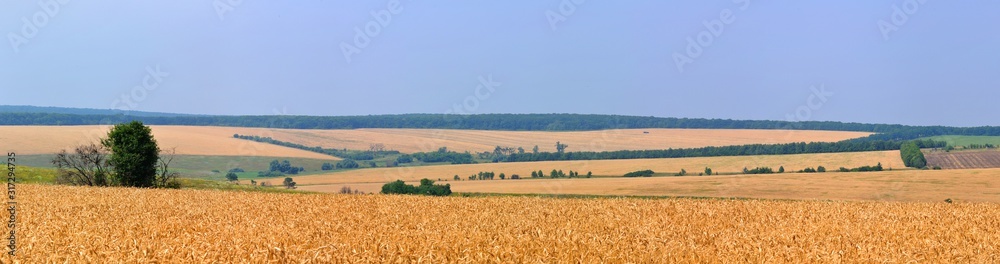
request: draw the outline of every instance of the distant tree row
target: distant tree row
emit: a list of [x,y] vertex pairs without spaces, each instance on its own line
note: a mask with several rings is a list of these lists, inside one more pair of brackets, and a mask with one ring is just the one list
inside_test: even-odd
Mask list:
[[420,180],[420,185],[418,186],[409,185],[401,180],[394,181],[383,185],[381,193],[384,194],[413,194],[437,196],[447,196],[452,194],[449,184],[442,185],[434,184],[434,181],[425,178]]
[[641,170],[639,171],[630,172],[625,174],[624,173],[624,177],[650,177],[654,175],[654,171],[650,170]]
[[1000,136],[1000,127],[969,127],[915,126],[814,121],[796,122],[781,121],[646,117],[632,116],[565,114],[491,114],[469,115],[425,114],[351,116],[181,116],[148,116],[42,113],[0,113],[0,125],[83,125],[114,124],[137,120],[150,125],[180,125],[320,129],[394,128],[461,129],[527,131],[575,131],[634,128],[699,128],[722,129],[778,129],[877,132],[869,139],[895,141],[942,135]]
[[855,168],[850,168],[850,169],[843,167],[842,167],[838,170],[841,172],[862,172],[879,171],[883,171],[883,167],[880,162],[875,166],[863,166]]
[[[753,169],[749,169],[745,167],[744,169],[743,167],[743,174],[771,174],[775,173],[773,169],[769,167],[758,167]],[[783,170],[783,166],[781,169]]]
[[440,162],[448,162],[452,164],[471,164],[475,163],[471,154],[467,152],[463,153],[459,153],[452,151],[448,151],[446,147],[441,147],[438,151],[434,152],[423,152],[413,153],[411,157],[419,160],[423,162],[431,163]]
[[369,150],[328,149],[317,146],[313,147],[310,147],[300,144],[276,140],[270,137],[264,137],[248,135],[233,134],[234,138],[249,140],[259,142],[294,148],[329,155],[346,159],[359,160],[373,160],[379,157],[390,155],[396,155],[400,152],[392,150],[384,150],[384,145],[379,149],[380,144],[373,144]]
[[[858,152],[873,151],[898,150],[903,142],[887,141],[855,141],[850,140],[837,142],[790,143],[782,144],[758,144],[731,146],[656,150],[626,150],[599,152],[573,152],[557,153],[548,152],[532,153],[515,153],[506,157],[502,162],[560,161],[565,160],[592,160],[633,159],[668,158],[695,157],[734,156],[799,154],[814,153]],[[928,148],[945,146],[946,142],[929,140],[918,140],[910,142]]]

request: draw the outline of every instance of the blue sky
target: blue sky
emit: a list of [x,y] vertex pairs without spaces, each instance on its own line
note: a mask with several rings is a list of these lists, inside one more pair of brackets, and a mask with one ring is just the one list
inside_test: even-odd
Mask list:
[[1000,115],[995,115],[1000,95],[1000,22],[995,15],[1000,1],[786,1],[580,1],[291,1],[41,1],[6,1],[0,9],[0,95],[0,104],[78,107],[207,114],[353,115],[410,113],[590,113],[650,116],[788,120],[821,120],[928,125],[1000,125]]

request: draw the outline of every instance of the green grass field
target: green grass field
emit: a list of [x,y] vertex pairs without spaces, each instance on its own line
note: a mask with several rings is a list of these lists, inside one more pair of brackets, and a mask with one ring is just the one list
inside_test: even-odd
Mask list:
[[948,145],[956,147],[963,146],[967,146],[971,144],[987,144],[1000,145],[1000,136],[966,136],[947,135],[943,136],[926,137],[922,139],[930,139],[938,141],[942,141],[947,142]]
[[48,184],[54,184],[56,176],[56,169],[50,168],[40,168],[21,166],[19,163],[15,171],[15,175],[16,183],[25,183]]
[[[291,190],[278,186],[266,188],[262,187],[252,186],[249,179],[241,180],[239,184],[209,179],[187,178],[179,178],[182,188],[189,189],[207,189],[218,190],[241,191],[269,192],[290,193],[301,193],[304,191]],[[53,168],[41,168],[18,165],[15,172],[16,183],[21,184],[55,184],[57,170]]]
[[[338,161],[301,158],[286,158],[239,156],[209,156],[177,155],[172,162],[170,169],[180,173],[183,177],[206,178],[216,180],[222,180],[227,171],[233,168],[240,168],[247,172],[239,174],[241,179],[249,179],[256,176],[258,171],[265,171],[269,169],[269,163],[274,160],[288,160],[293,166],[305,168],[303,175],[332,172],[330,171],[321,171],[322,164],[326,162],[334,163]],[[17,160],[17,165],[38,168],[54,168],[50,161],[55,155],[18,155]]]

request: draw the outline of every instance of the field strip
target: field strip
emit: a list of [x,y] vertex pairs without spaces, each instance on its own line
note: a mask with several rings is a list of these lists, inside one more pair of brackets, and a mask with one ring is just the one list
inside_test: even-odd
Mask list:
[[[177,154],[186,155],[292,157],[337,160],[338,158],[308,151],[232,138],[233,133],[252,133],[267,134],[268,129],[258,129],[215,127],[183,126],[150,126],[160,148],[165,150],[176,147]],[[21,155],[44,154],[52,154],[64,149],[71,151],[75,146],[90,143],[98,143],[98,138],[105,137],[111,127],[105,126],[0,126],[0,140],[6,148],[15,151]]]
[[[938,202],[948,199],[981,202],[1000,202],[1000,169],[976,169],[972,170],[910,170],[898,171],[806,174],[802,173],[758,175],[627,178],[555,179],[472,181],[449,181],[454,192],[536,194],[576,194],[599,195],[662,196],[726,197],[809,200],[861,200]],[[337,192],[345,185],[365,192],[379,192],[382,184],[378,183],[337,184],[302,186],[302,190],[322,192]]]
[[521,148],[530,153],[536,144],[541,152],[554,152],[556,141],[569,145],[569,151],[601,151],[688,148],[753,144],[769,144],[799,142],[832,142],[871,135],[863,132],[788,130],[716,129],[630,129],[591,131],[554,132],[522,131],[447,130],[443,129],[366,129],[344,130],[296,130],[276,129],[271,131],[274,139],[310,146],[321,146],[331,148],[368,149],[370,143],[382,143],[389,149],[396,150],[406,153],[434,151],[441,146],[460,152],[466,151],[473,152],[492,151],[497,146]]
[[684,168],[689,174],[697,175],[707,167],[713,168],[714,172],[729,173],[741,172],[744,167],[752,168],[760,166],[768,166],[778,171],[779,166],[784,166],[787,171],[795,171],[810,167],[824,166],[829,170],[835,170],[841,166],[850,168],[881,163],[887,169],[904,167],[898,151],[868,152],[743,156],[649,159],[532,162],[453,165],[364,169],[319,175],[295,177],[295,181],[300,185],[355,183],[383,183],[400,179],[408,181],[418,180],[422,178],[452,180],[455,174],[464,179],[481,171],[491,171],[508,175],[517,174],[523,178],[529,178],[532,171],[541,170],[547,174],[554,169],[566,172],[570,170],[577,171],[584,175],[589,171],[598,176],[621,176],[628,172],[649,169],[659,173],[675,173]]

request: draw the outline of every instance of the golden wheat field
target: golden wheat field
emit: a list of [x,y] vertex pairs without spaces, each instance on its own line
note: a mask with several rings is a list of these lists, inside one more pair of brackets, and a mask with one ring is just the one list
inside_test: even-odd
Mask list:
[[357,183],[383,183],[400,179],[407,181],[415,181],[423,178],[451,180],[455,174],[464,178],[482,171],[491,171],[508,175],[517,174],[523,178],[530,177],[531,171],[541,170],[547,174],[552,170],[577,171],[584,175],[589,171],[598,176],[621,176],[628,172],[650,169],[656,172],[675,173],[684,168],[690,174],[696,175],[708,166],[716,172],[729,173],[741,172],[744,167],[770,166],[776,170],[781,166],[790,171],[803,169],[809,167],[824,166],[830,170],[835,170],[841,166],[850,168],[868,165],[874,165],[880,162],[887,168],[904,168],[898,151],[879,151],[873,152],[833,153],[782,155],[740,156],[680,158],[611,160],[573,161],[559,161],[475,164],[385,168],[355,170],[319,175],[295,177],[295,181],[302,185]]
[[472,130],[420,129],[365,129],[343,130],[297,130],[278,129],[270,131],[273,138],[284,141],[293,142],[309,146],[318,146],[353,149],[367,149],[371,143],[383,143],[387,148],[407,153],[434,151],[441,147],[460,152],[466,151],[473,152],[493,151],[496,146],[513,147],[522,147],[529,153],[536,144],[540,151],[554,152],[557,140],[568,145],[570,151],[605,151],[680,148],[753,144],[767,144],[797,142],[831,142],[867,136],[871,133],[859,132],[791,130],[712,129],[627,129],[592,131],[551,132],[529,131],[494,131]]
[[[232,138],[233,133],[267,133],[267,129],[206,127],[194,126],[150,126],[160,148],[165,150],[176,148],[177,154],[184,155],[254,156],[279,157],[294,157],[336,160],[337,158],[313,152]],[[99,144],[98,139],[105,137],[111,126],[0,126],[0,142],[4,142],[4,147],[23,155],[56,153],[63,149],[70,151],[76,146],[93,142]]]
[[528,197],[479,197],[475,198],[372,195],[295,194],[194,190],[171,190],[53,186],[19,184],[16,234],[18,255],[0,257],[5,262],[29,263],[74,262],[105,263],[297,263],[390,262],[444,263],[451,262],[528,263],[582,262],[641,263],[714,262],[718,263],[901,262],[994,263],[1000,261],[1000,205],[993,203],[942,203],[856,202],[607,198],[585,199],[563,199]]

